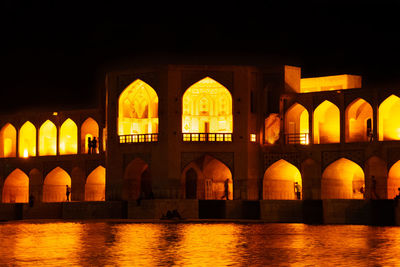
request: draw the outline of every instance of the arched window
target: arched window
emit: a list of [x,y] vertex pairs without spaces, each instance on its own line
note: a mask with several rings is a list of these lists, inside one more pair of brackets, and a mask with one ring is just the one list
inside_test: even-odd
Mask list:
[[340,143],[340,112],[337,106],[330,102],[325,100],[316,108],[314,112],[313,123],[313,128],[314,144],[333,143]]
[[30,122],[28,121],[23,124],[19,131],[19,157],[23,157],[26,158],[32,156],[36,156],[36,129],[34,125]]
[[[62,202],[67,200],[66,193],[66,186],[71,187],[71,178],[68,173],[61,168],[57,167],[51,171],[45,178],[43,185],[43,202]],[[71,195],[70,198],[71,200]]]
[[24,203],[28,202],[29,196],[29,178],[24,172],[19,169],[15,169],[13,172],[8,175],[4,183],[2,198],[2,203]]
[[373,113],[371,105],[363,99],[358,98],[351,103],[346,109],[345,116],[345,130],[346,142],[363,142],[368,141],[369,138],[372,137],[372,121]]
[[[138,79],[129,85],[121,94],[119,98],[118,130],[118,134],[121,136],[129,135],[148,134],[154,134],[158,133],[158,96],[154,89],[146,83]],[[125,138],[120,138],[120,142],[131,142]],[[157,141],[155,140],[145,140],[148,141]],[[137,143],[139,139],[135,139]]]
[[382,102],[379,107],[378,112],[378,121],[379,139],[380,141],[391,140],[400,140],[400,116],[394,116],[394,114],[399,114],[400,110],[400,98],[394,95],[391,95]]
[[[232,97],[229,91],[223,86],[214,80],[208,77],[206,77],[188,88],[184,94],[182,100],[182,131],[184,134],[184,141],[231,141],[231,134],[233,130],[232,107]],[[222,133],[227,134],[226,136],[230,140],[217,140],[219,135],[209,135],[209,140],[193,140],[193,138],[188,138],[191,140],[186,140],[186,136],[185,133],[215,133],[213,134]],[[220,136],[225,138],[225,134]]]
[[68,154],[76,154],[78,146],[77,143],[78,128],[74,121],[70,119],[67,119],[62,125],[60,129],[60,145],[59,150],[61,155]]
[[81,151],[84,153],[88,153],[88,139],[90,138],[92,141],[94,137],[98,140],[97,145],[96,153],[100,152],[99,151],[99,139],[98,141],[99,135],[99,128],[97,123],[94,119],[90,118],[87,118],[81,127]]
[[8,123],[1,129],[0,134],[0,157],[4,158],[7,157],[15,157],[16,155],[16,130],[12,124]]
[[309,142],[308,133],[309,135],[309,114],[307,110],[300,104],[296,103],[290,107],[287,111],[285,115],[285,126],[286,142],[290,144],[294,144],[298,143],[303,144],[308,144]]
[[57,129],[53,122],[52,123],[49,119],[43,123],[39,129],[39,154],[40,156],[49,155],[56,155],[57,153]]

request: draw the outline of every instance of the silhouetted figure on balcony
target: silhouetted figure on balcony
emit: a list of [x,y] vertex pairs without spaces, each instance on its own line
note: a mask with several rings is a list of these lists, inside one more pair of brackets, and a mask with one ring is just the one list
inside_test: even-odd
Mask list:
[[296,199],[300,200],[301,198],[301,187],[299,183],[297,182],[295,182],[294,185],[294,190],[296,197]]
[[96,154],[97,152],[97,141],[96,137],[93,137],[92,144],[92,154]]
[[226,179],[224,182],[224,194],[221,199],[226,198],[226,200],[229,200],[229,179]]
[[66,187],[66,192],[67,202],[71,201],[70,200],[69,198],[70,196],[70,192],[71,194],[70,188],[67,184]]
[[91,154],[92,150],[92,142],[91,137],[88,137],[88,154]]

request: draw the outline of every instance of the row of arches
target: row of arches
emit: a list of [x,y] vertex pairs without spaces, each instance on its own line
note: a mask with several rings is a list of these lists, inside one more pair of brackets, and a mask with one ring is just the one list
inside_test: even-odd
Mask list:
[[[208,76],[188,88],[183,95],[182,100],[182,133],[232,133],[233,126],[232,115],[232,97],[228,89]],[[118,135],[152,134],[158,133],[158,96],[156,92],[150,85],[139,79],[137,79],[124,89],[119,97],[118,104]]]
[[[18,130],[10,123],[5,124],[0,131],[0,157],[4,158],[17,156],[26,158],[38,155],[40,156],[55,155],[78,154],[78,128],[76,124],[72,119],[68,118],[62,124],[59,129],[56,126],[51,120],[47,120],[37,129],[30,121],[26,121]],[[89,117],[81,124],[80,133],[81,153],[88,153],[88,139],[99,138],[99,127],[97,123],[94,119]],[[97,154],[98,152],[98,145],[97,147]]]
[[[34,168],[28,175],[18,168],[11,172],[4,181],[2,193],[2,203],[27,203],[30,197],[35,198],[35,201],[50,202],[62,202],[66,201],[66,186],[70,187],[72,192],[71,199],[74,193],[80,194],[79,190],[75,190],[74,186],[82,186],[80,181],[73,183],[70,176],[65,170],[60,167],[57,167],[48,173],[43,181],[40,171]],[[105,201],[105,167],[99,166],[91,172],[82,183],[84,184],[84,201]]]
[[[309,123],[312,122],[313,144],[334,143],[340,143],[340,137],[341,128],[340,119],[340,109],[330,101],[326,100],[314,109],[311,122],[309,116],[309,112],[305,107],[298,103],[293,104],[285,113],[285,134],[291,135],[296,134],[303,134],[308,135],[310,131]],[[345,137],[345,142],[364,142],[372,139],[373,131],[373,108],[368,102],[361,98],[358,98],[348,105],[345,111],[345,121],[344,125]],[[391,95],[380,104],[377,111],[378,133],[378,140],[382,141],[389,140],[400,140],[400,119],[391,115],[400,112],[400,98],[395,95]],[[302,139],[301,144],[308,144],[308,139]]]
[[[346,158],[341,158],[330,164],[322,172],[322,176],[317,173],[316,163],[310,159],[305,161],[302,165],[302,171],[292,164],[282,159],[274,163],[265,171],[263,179],[263,199],[296,199],[296,190],[294,184],[297,182],[301,187],[304,183],[302,176],[310,178],[320,178],[320,199],[361,199],[365,198],[372,199],[393,199],[398,193],[398,188],[400,188],[400,160],[393,164],[387,172],[386,163],[381,159],[377,157],[371,157],[365,164],[364,169],[356,163]],[[312,191],[313,189],[308,186],[306,190]],[[303,186],[302,194],[306,193]]]

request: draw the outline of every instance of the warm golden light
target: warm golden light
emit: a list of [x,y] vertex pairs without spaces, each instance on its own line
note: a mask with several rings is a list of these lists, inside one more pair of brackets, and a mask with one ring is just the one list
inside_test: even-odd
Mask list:
[[119,98],[118,129],[118,135],[144,134],[153,133],[158,133],[158,98],[157,94],[153,88],[144,82],[138,79],[129,85],[121,94]]
[[87,178],[85,186],[85,201],[105,201],[105,168],[101,166],[100,166],[91,172]]
[[400,97],[393,95],[391,95],[383,101],[380,105],[378,109],[378,121],[379,139],[380,141],[391,140],[400,140],[400,117],[393,114],[400,114]]
[[364,177],[364,173],[361,167],[357,164],[345,158],[342,158],[330,164],[324,171],[322,175],[321,186],[321,199],[361,199],[364,197],[363,193],[365,186]]
[[30,122],[28,121],[24,123],[24,125],[20,128],[19,135],[19,153],[20,157],[22,157],[26,158],[32,156],[36,156],[36,129],[34,125]]
[[2,196],[2,203],[27,203],[29,199],[29,178],[24,172],[19,169],[15,169],[13,172],[8,175],[4,183],[3,191]]
[[300,104],[296,103],[289,108],[285,115],[285,131],[287,143],[297,143],[305,145],[310,143],[308,138],[309,132],[309,114],[307,110]]
[[351,103],[347,108],[345,113],[346,131],[346,142],[353,142],[368,141],[372,134],[373,127],[372,121],[373,113],[371,105],[363,99],[358,98]]
[[0,156],[1,158],[10,157],[15,157],[16,155],[16,130],[12,124],[8,123],[1,129],[0,134]]
[[[68,173],[61,168],[60,167],[56,167],[45,177],[43,185],[43,202],[61,202],[66,201],[66,185],[71,186],[71,179]],[[70,198],[71,200],[71,195]]]
[[250,134],[250,142],[257,142],[256,135],[257,134]]
[[81,127],[81,149],[84,153],[88,153],[88,137],[89,139],[89,136],[92,141],[95,136],[97,140],[97,144],[96,153],[99,153],[99,128],[97,123],[94,119],[90,118],[87,118]]
[[61,155],[68,154],[76,154],[77,152],[78,145],[77,144],[77,138],[78,130],[76,125],[75,122],[70,119],[67,119],[62,125],[60,129],[60,146],[59,150]]
[[390,169],[388,174],[387,185],[387,195],[388,199],[392,199],[397,195],[399,194],[398,188],[400,188],[400,161],[397,161]]
[[280,119],[279,114],[272,113],[274,114],[270,114],[265,120],[265,142],[268,144],[273,144],[279,139],[280,133]]
[[232,111],[232,97],[229,91],[223,86],[214,80],[208,77],[206,77],[188,88],[184,94],[182,100],[182,133],[232,133],[233,128]]
[[40,156],[49,155],[56,155],[57,153],[57,129],[54,123],[49,120],[46,120],[42,125],[39,130],[39,154]]
[[315,109],[314,114],[313,126],[314,144],[335,143],[340,143],[340,112],[337,106],[330,102],[325,100]]
[[300,171],[296,167],[285,160],[281,159],[276,162],[269,167],[266,171],[264,175],[263,184],[263,199],[296,199],[295,188],[295,182],[297,182],[301,190],[302,184],[302,180]]
[[340,90],[356,88],[361,88],[361,80],[362,80],[361,76],[343,74],[345,75],[337,75],[320,77],[304,78],[300,79],[300,93],[316,92],[323,91]]

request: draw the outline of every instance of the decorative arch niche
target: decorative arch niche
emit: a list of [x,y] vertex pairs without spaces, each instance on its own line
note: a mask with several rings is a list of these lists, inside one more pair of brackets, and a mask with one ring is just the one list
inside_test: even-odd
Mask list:
[[97,139],[97,144],[96,153],[100,152],[99,151],[99,127],[96,121],[90,117],[84,121],[84,122],[81,127],[81,151],[84,153],[88,153],[88,141],[89,137],[92,141],[94,137]]
[[25,158],[33,156],[36,156],[36,129],[34,125],[31,122],[27,121],[22,126],[19,131],[19,157],[23,157]]
[[78,146],[77,141],[78,129],[76,124],[72,119],[68,118],[61,126],[60,131],[60,139],[59,150],[61,155],[70,154],[77,154]]
[[49,155],[56,155],[57,153],[57,129],[54,123],[49,120],[46,120],[41,126],[39,129],[39,154],[40,156]]
[[[66,171],[59,167],[57,167],[47,174],[44,180],[43,187],[43,202],[61,202],[66,201],[66,186],[71,187],[71,177]],[[70,199],[72,199],[71,196],[70,194]]]
[[15,169],[13,172],[8,175],[4,183],[2,198],[2,203],[27,203],[29,199],[29,178],[24,172],[19,169]]
[[309,139],[308,135],[309,133],[309,114],[307,110],[299,103],[295,103],[288,109],[285,115],[285,128],[286,140],[288,144],[292,143],[309,144]]
[[314,144],[335,143],[340,143],[340,112],[338,107],[329,101],[326,100],[320,104],[314,111],[313,122],[313,128]]
[[392,140],[400,140],[400,116],[393,116],[400,113],[400,98],[395,95],[391,95],[383,101],[380,105],[378,109],[378,129],[379,141]]
[[100,166],[97,167],[97,168],[92,171],[89,175],[86,180],[85,189],[85,201],[105,201],[105,179],[106,171],[104,167]]
[[368,141],[368,138],[372,136],[373,126],[372,120],[373,116],[373,111],[371,105],[363,99],[359,98],[351,103],[346,109],[345,114],[345,138],[346,142],[364,142]]
[[3,126],[0,132],[0,157],[4,158],[9,157],[16,157],[16,130],[15,128],[12,124],[8,123],[7,124]]

